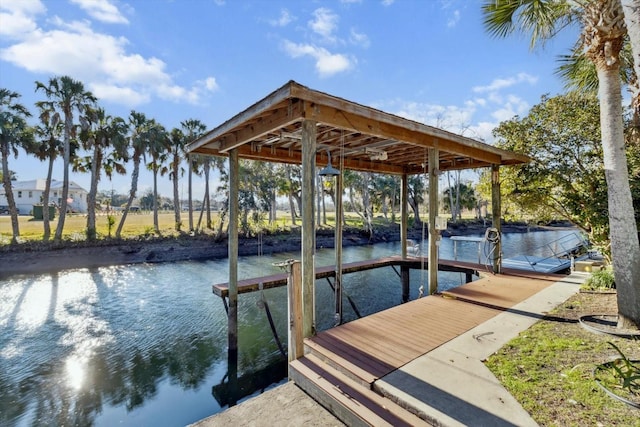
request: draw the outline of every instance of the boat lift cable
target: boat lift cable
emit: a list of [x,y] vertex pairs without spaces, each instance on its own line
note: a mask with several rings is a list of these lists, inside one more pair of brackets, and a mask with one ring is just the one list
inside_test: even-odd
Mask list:
[[[423,220],[422,225],[422,229],[420,246],[421,266],[421,272],[420,285],[418,291],[418,299],[424,295],[425,273],[425,264],[424,255],[422,252],[422,248],[424,244],[425,238],[425,224]],[[424,176],[428,179],[432,179],[429,176],[427,167],[428,163],[428,152],[426,148],[424,150],[424,157],[423,170]],[[433,268],[433,266],[429,266],[429,268]]]
[[[343,288],[342,292],[344,296],[346,296],[347,299],[355,313],[357,317],[357,318],[361,318],[362,316],[358,309],[357,308],[355,303],[349,295],[345,293]],[[335,288],[334,284],[330,281],[329,277],[325,277],[328,283],[332,290],[333,291],[335,292]]]
[[264,291],[262,282],[258,284],[261,292],[261,299],[257,301],[257,306],[260,308],[264,308],[274,339],[278,347],[281,354],[285,357],[287,356],[286,352],[283,346],[276,329]]

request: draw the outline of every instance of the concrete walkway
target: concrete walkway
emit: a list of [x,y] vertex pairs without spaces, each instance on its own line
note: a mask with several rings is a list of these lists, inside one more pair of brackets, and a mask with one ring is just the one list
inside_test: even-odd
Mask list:
[[[404,366],[375,382],[374,388],[397,403],[436,425],[445,426],[537,426],[535,422],[484,365],[483,361],[513,338],[539,320],[544,315],[577,292],[588,275],[583,273],[575,273],[544,289],[528,299]],[[200,427],[239,425],[248,426],[299,426],[303,425],[320,426],[338,426],[343,424],[293,384],[288,383],[193,425]]]

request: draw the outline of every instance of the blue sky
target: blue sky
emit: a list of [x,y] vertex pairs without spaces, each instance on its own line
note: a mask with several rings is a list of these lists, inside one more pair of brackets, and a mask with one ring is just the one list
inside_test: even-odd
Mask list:
[[[200,119],[211,129],[291,80],[317,90],[491,143],[491,131],[499,122],[526,113],[545,94],[563,93],[563,82],[554,75],[559,55],[566,54],[576,39],[576,32],[569,32],[531,52],[528,39],[522,35],[500,40],[488,36],[483,27],[480,0],[336,0],[332,1],[226,0],[0,0],[0,86],[22,94],[21,102],[35,113],[34,102],[45,99],[42,93],[35,93],[35,81],[47,82],[53,76],[68,75],[83,82],[109,114],[127,117],[132,108],[172,129],[188,118]],[[45,176],[44,164],[21,153],[18,159],[10,158],[10,166],[22,181]],[[127,176],[101,180],[100,189],[127,192],[131,179]],[[147,173],[141,175],[138,194],[142,195],[152,184]],[[167,177],[161,179],[160,193],[170,197],[171,185]],[[89,175],[73,174],[72,179],[88,189]],[[54,178],[62,179],[62,164],[54,169]],[[195,194],[202,194],[203,183],[196,183]]]

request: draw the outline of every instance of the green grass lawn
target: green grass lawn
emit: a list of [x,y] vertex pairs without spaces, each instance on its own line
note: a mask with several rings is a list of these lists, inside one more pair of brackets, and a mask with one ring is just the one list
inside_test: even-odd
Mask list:
[[[139,213],[129,213],[123,226],[122,237],[130,237],[153,233],[153,214],[149,211]],[[63,239],[80,239],[84,238],[86,227],[87,219],[85,214],[74,214],[66,216],[63,234]],[[36,220],[29,216],[19,216],[20,237],[24,240],[42,240],[44,229],[44,221]],[[175,234],[174,212],[161,212],[158,216],[161,235],[170,235]],[[7,215],[2,215],[0,219],[0,240],[4,243],[8,243],[12,235],[11,218]],[[109,237],[109,223],[107,215],[99,215],[96,219],[97,232],[99,237]],[[114,235],[122,215],[114,215],[115,222],[111,230],[111,235]],[[188,228],[188,213],[182,212],[181,217],[183,228]],[[51,223],[51,230],[52,236],[58,223],[58,216]],[[212,213],[212,221],[219,221],[218,213]],[[198,222],[199,212],[194,215],[194,222]]]
[[[122,238],[129,238],[153,234],[153,214],[149,210],[138,213],[130,212],[127,216],[122,233]],[[63,240],[84,240],[86,231],[86,214],[72,214],[66,216],[63,234]],[[31,216],[19,216],[20,238],[24,241],[35,241],[42,240],[44,231],[44,224],[42,220],[36,220]],[[266,218],[257,223],[252,223],[251,228],[258,229],[286,230],[291,228],[292,224],[290,213],[279,210],[275,224],[269,225]],[[159,212],[159,227],[161,236],[170,236],[178,234],[175,227],[174,211]],[[3,214],[0,218],[0,244],[8,244],[12,236],[11,217]],[[105,238],[109,236],[109,217],[105,214],[99,214],[96,219],[97,233],[99,238]],[[348,227],[363,228],[363,220],[355,213],[347,212],[345,216]],[[319,226],[323,228],[335,228],[335,216],[333,212],[328,212],[326,225],[323,220]],[[182,230],[186,232],[189,228],[188,211],[181,213]],[[216,229],[220,222],[220,216],[218,212],[212,212],[212,228]],[[114,236],[122,215],[113,215],[115,222],[111,228],[111,236]],[[391,222],[378,215],[374,221],[374,225],[387,225]],[[197,225],[200,215],[200,210],[193,213],[194,228]],[[58,221],[57,216],[51,223],[51,233],[53,237]],[[200,229],[205,229],[206,213],[203,217],[203,225]],[[301,226],[301,219],[298,218],[296,226]],[[399,221],[399,216],[395,219]]]

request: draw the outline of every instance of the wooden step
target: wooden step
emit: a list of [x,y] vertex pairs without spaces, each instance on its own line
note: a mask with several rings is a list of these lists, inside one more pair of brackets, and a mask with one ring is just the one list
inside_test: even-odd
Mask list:
[[308,355],[290,363],[289,374],[291,379],[302,389],[344,423],[349,426],[426,426],[431,425],[391,401],[343,374],[312,354]]
[[360,360],[355,363],[340,356],[331,350],[330,343],[323,342],[318,336],[304,340],[305,354],[311,354],[329,365],[333,368],[345,375],[362,386],[370,389],[374,381],[379,378],[370,373],[371,369],[365,369],[360,366],[366,366],[366,361]]

